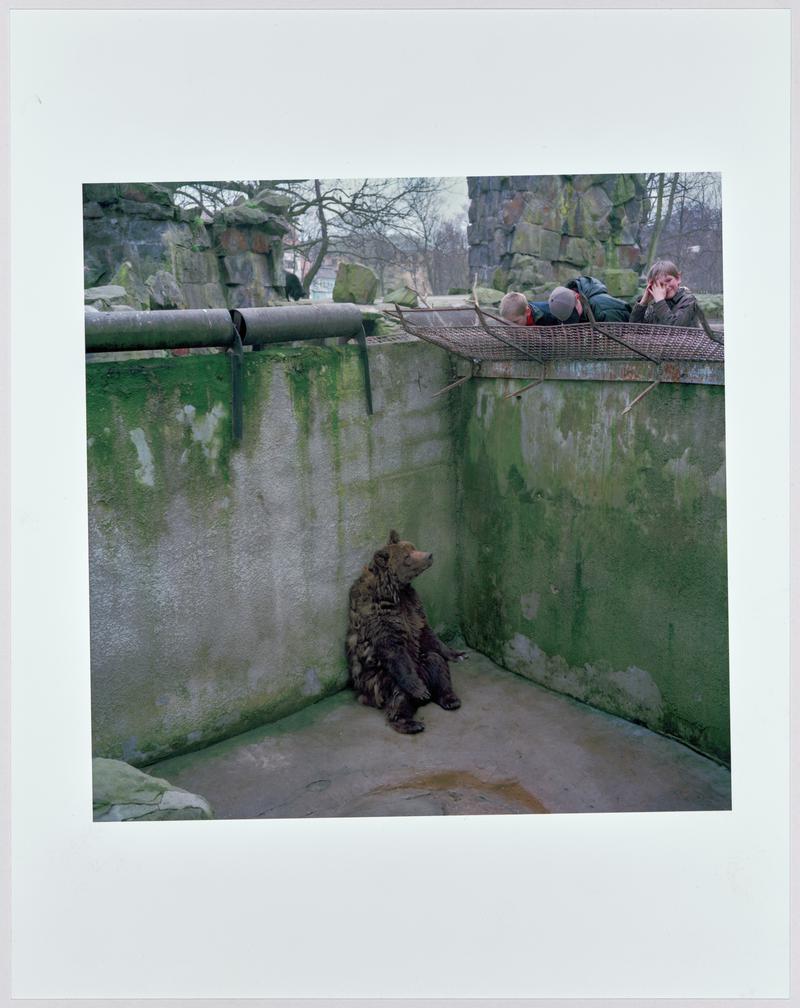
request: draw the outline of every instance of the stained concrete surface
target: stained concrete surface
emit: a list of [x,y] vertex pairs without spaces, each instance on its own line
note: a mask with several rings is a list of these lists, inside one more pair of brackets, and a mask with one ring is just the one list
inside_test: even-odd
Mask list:
[[241,450],[231,444],[229,363],[219,355],[97,365],[87,370],[93,752],[139,765],[170,757],[180,739],[207,746],[229,732],[273,719],[344,686],[342,624],[350,585],[393,527],[421,548],[438,549],[436,565],[425,575],[423,595],[431,625],[452,631],[459,624],[455,595],[457,551],[455,460],[448,407],[432,394],[451,381],[449,355],[427,343],[408,343],[370,348],[374,415],[365,412],[363,364],[357,348],[279,347],[245,355],[245,424]]
[[154,763],[147,771],[208,799],[217,818],[291,818],[352,816],[715,810],[731,808],[730,771],[679,743],[644,728],[549,691],[496,666],[486,657],[471,651],[469,660],[452,666],[454,684],[463,706],[457,711],[445,711],[430,703],[419,712],[427,730],[415,736],[402,736],[388,727],[383,712],[358,705],[349,689],[308,707],[299,713],[199,751]]

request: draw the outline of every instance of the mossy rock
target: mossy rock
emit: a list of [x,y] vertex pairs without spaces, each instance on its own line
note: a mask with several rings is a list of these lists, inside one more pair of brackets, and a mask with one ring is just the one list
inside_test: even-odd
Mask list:
[[510,251],[514,254],[523,254],[532,255],[545,260],[552,260],[558,258],[561,240],[560,233],[520,220],[514,231]]
[[505,292],[491,288],[482,287],[478,287],[474,290],[480,305],[495,306],[499,305],[503,297]]
[[724,300],[722,294],[697,294],[696,296],[699,306],[708,319],[721,319],[723,315]]
[[492,276],[492,288],[498,290],[509,291],[509,276],[506,270],[499,267],[495,269],[495,270]]
[[110,284],[122,287],[126,292],[125,302],[138,310],[149,309],[150,299],[150,293],[143,280],[138,274],[130,261],[124,260],[110,280]]
[[565,285],[580,275],[582,271],[576,267],[573,263],[557,261],[553,265],[554,276],[549,289],[559,285]]
[[88,288],[84,290],[84,296],[85,302],[89,302],[97,300],[112,301],[119,301],[127,296],[127,291],[123,286],[116,284],[107,284],[101,286]]
[[577,231],[569,233],[594,237],[604,240],[610,235],[610,224],[609,220],[613,207],[611,199],[603,188],[595,186],[591,188],[584,193],[579,201],[579,206],[581,213],[580,225]]
[[637,197],[637,189],[636,182],[633,176],[628,174],[621,174],[616,177],[615,182],[610,194],[614,206],[619,206],[628,203]]
[[292,199],[289,195],[268,189],[261,191],[248,202],[252,205],[264,209],[274,214],[282,215],[286,215],[292,203]]
[[170,189],[162,185],[149,183],[123,183],[118,186],[120,199],[146,204],[152,204],[175,209]]
[[610,294],[615,297],[624,298],[629,298],[635,295],[639,284],[639,276],[634,270],[610,269],[605,271],[603,278]]
[[506,289],[517,290],[534,285],[541,282],[542,278],[537,268],[540,261],[536,260],[531,257],[525,257],[528,261],[521,265],[517,262],[513,268],[510,280],[509,285]]
[[203,250],[211,248],[212,242],[208,230],[204,221],[193,212],[191,216],[185,221],[189,226],[192,238],[192,248],[196,250],[201,249]]
[[539,284],[527,289],[524,291],[526,298],[530,301],[540,301],[547,300],[554,285],[551,283],[547,283],[543,284]]
[[101,261],[95,252],[91,250],[86,250],[84,258],[84,285],[86,289],[98,286],[107,275],[108,271],[106,264]]
[[[213,224],[216,229],[240,225],[255,227],[261,227],[274,233],[286,233],[289,225],[278,221],[274,214],[262,208],[246,203],[226,207],[219,211],[214,218]],[[278,227],[279,222],[282,227],[282,232]]]
[[120,211],[131,217],[139,217],[155,221],[177,219],[177,208],[164,206],[160,204],[121,199],[118,205]]
[[206,799],[174,786],[164,779],[153,777],[122,761],[95,757],[92,762],[93,782],[93,817],[95,821],[187,820],[213,819],[213,812]]
[[406,286],[403,286],[392,291],[385,295],[383,300],[387,302],[397,304],[403,307],[417,307],[419,303],[418,297],[415,291]]
[[119,185],[111,183],[111,184],[100,183],[98,184],[84,184],[83,189],[83,198],[84,202],[88,202],[95,201],[102,206],[107,206],[116,202],[119,197]]
[[175,246],[174,252],[175,276],[178,284],[195,283],[211,283],[219,280],[219,268],[218,259],[213,251],[194,252],[189,248],[182,246]]
[[601,185],[610,179],[616,176],[591,174],[579,174],[566,177],[571,181],[574,192],[581,193],[596,185]]
[[592,244],[587,239],[574,237],[570,237],[565,240],[563,251],[559,251],[559,259],[574,264],[578,267],[582,267],[588,264],[592,249]]
[[519,189],[524,191],[521,221],[536,225],[560,233],[566,212],[566,192],[572,188],[559,176],[524,178],[518,183]]
[[374,302],[378,288],[378,278],[372,270],[361,264],[344,262],[339,265],[332,295],[333,302],[343,303],[370,304]]
[[161,270],[148,277],[145,283],[150,296],[149,308],[154,309],[185,309],[187,305],[185,296],[173,275],[169,271]]

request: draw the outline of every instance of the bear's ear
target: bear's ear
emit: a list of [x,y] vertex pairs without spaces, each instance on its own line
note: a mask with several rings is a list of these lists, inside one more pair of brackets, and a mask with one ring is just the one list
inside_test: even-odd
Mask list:
[[392,529],[389,534],[388,542],[391,544],[395,544],[399,542],[399,538],[398,534],[396,530]]
[[376,567],[380,567],[382,568],[387,566],[389,558],[389,554],[387,550],[383,549],[375,552],[373,559],[373,563]]

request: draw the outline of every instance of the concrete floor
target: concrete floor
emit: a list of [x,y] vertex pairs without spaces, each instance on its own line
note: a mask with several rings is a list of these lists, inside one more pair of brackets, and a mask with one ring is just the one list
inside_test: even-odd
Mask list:
[[415,736],[402,736],[388,727],[382,712],[359,705],[349,689],[317,703],[292,716],[189,755],[157,762],[146,771],[209,799],[217,818],[285,818],[350,816],[713,810],[731,808],[731,784],[729,771],[680,744],[643,728],[553,693],[500,668],[473,651],[468,661],[452,666],[454,685],[463,702],[460,710],[448,712],[429,704],[419,712],[427,730]]

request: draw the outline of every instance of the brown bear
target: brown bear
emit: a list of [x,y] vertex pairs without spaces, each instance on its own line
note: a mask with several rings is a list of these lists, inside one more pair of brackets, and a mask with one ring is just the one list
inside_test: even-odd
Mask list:
[[377,551],[350,589],[349,624],[346,647],[351,686],[362,704],[386,710],[388,722],[399,733],[417,733],[425,726],[414,718],[417,708],[432,699],[445,710],[457,709],[461,703],[453,690],[447,662],[466,659],[466,653],[452,650],[439,640],[429,627],[421,601],[411,584],[412,579],[427,570],[433,564],[433,554],[419,551],[408,541],[400,541],[396,531],[391,530],[387,545]]

